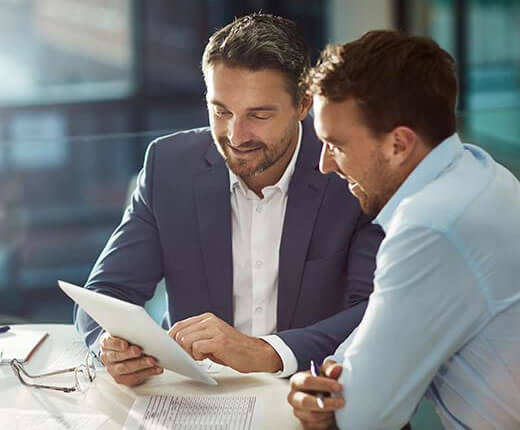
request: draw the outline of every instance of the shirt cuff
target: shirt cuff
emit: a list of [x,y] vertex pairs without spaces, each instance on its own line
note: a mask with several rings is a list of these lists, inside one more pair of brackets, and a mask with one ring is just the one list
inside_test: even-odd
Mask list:
[[290,376],[298,371],[298,366],[296,358],[293,352],[287,345],[279,336],[275,335],[269,335],[265,336],[261,336],[260,338],[270,344],[280,357],[282,361],[282,370],[275,373],[272,375],[282,378]]
[[96,357],[101,363],[100,352],[101,354],[100,345],[100,340],[101,336],[105,333],[105,330],[101,330],[95,341],[91,344],[88,348]]

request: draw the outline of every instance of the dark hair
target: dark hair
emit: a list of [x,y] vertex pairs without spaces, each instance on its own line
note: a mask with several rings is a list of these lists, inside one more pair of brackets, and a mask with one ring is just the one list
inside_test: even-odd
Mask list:
[[380,31],[368,32],[360,38],[350,43],[326,47],[317,65],[311,69],[306,79],[311,92],[337,102],[352,98],[356,101],[366,125],[376,135],[387,133],[399,125],[407,126],[413,129],[425,139],[430,145],[434,146],[456,131],[455,107],[457,92],[457,85],[454,58],[430,38],[412,36],[396,31]]
[[209,66],[220,62],[232,67],[242,67],[252,70],[273,69],[281,72],[287,80],[289,93],[296,105],[300,100],[306,89],[302,85],[302,81],[310,66],[310,59],[308,49],[303,36],[294,22],[281,17],[260,13],[255,13],[237,19],[213,34],[210,38],[205,48],[202,59],[202,71],[205,76]]

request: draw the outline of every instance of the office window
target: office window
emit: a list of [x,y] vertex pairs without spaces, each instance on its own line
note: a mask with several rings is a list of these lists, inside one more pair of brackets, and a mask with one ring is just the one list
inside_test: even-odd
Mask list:
[[3,0],[0,4],[0,104],[29,104],[62,102],[126,96],[132,89],[132,63],[131,0]]
[[[484,147],[499,161],[520,177],[520,2],[513,0],[468,0],[464,1],[446,0],[414,0],[410,5],[410,31],[431,37],[452,54],[459,57],[456,61],[464,66],[462,75],[458,77],[462,83],[463,108],[459,113],[460,132],[466,139]],[[460,51],[455,50],[458,44]]]

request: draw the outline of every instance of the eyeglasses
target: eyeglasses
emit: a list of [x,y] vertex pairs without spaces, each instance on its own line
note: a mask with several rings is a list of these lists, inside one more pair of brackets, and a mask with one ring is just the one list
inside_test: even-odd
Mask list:
[[[10,365],[13,371],[23,385],[40,389],[49,389],[68,393],[77,391],[81,392],[85,392],[96,377],[95,359],[93,355],[89,352],[86,356],[84,363],[76,367],[35,375],[29,374],[24,368],[22,363],[15,359],[10,361]],[[30,382],[28,380],[32,381],[33,380],[62,374],[73,373],[74,381],[74,386],[65,387],[52,385],[47,385]]]

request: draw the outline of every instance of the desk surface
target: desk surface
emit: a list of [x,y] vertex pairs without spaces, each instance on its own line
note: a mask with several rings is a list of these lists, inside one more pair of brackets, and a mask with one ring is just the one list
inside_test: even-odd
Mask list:
[[[106,372],[99,372],[91,388],[86,393],[65,393],[36,389],[22,386],[14,375],[9,366],[0,366],[0,413],[2,408],[14,408],[28,410],[43,410],[51,412],[101,413],[109,418],[101,428],[106,429],[119,429],[123,427],[129,410],[137,396],[156,394],[198,395],[256,395],[259,408],[262,413],[262,428],[300,429],[299,423],[294,417],[286,399],[288,392],[288,381],[268,374],[242,374],[226,368],[213,376],[218,380],[219,385],[215,387],[205,386],[168,371],[158,376],[153,377],[141,386],[130,388],[116,384]],[[37,373],[43,369],[54,369],[52,363],[62,350],[79,338],[71,325],[24,325],[15,327],[22,329],[47,330],[49,336],[31,358],[26,367],[30,373]]]

